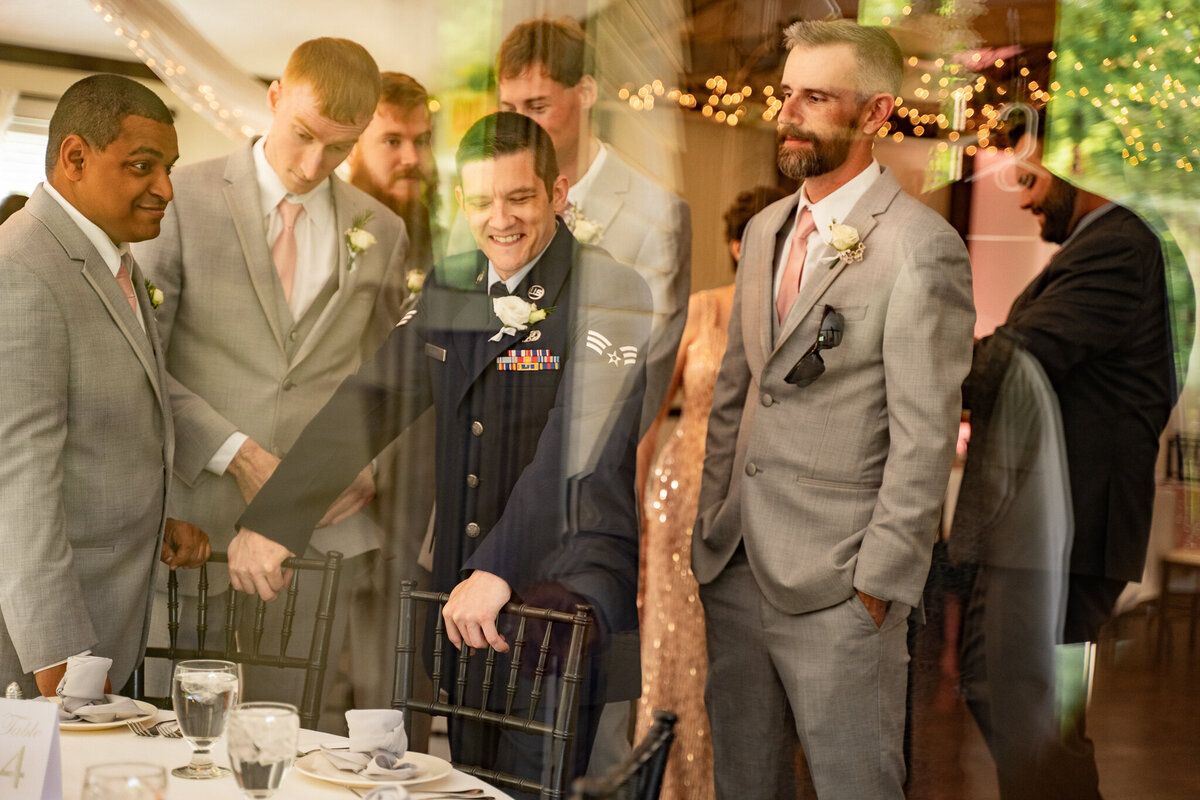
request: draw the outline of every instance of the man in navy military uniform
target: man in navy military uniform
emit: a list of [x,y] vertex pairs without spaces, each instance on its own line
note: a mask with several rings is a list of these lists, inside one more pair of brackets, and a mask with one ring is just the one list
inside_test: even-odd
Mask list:
[[[434,553],[434,588],[452,593],[444,612],[448,636],[456,646],[508,648],[495,617],[509,599],[591,603],[610,654],[636,641],[638,530],[634,493],[635,452],[644,386],[644,352],[651,325],[651,297],[643,280],[599,250],[578,244],[554,211],[563,206],[568,183],[559,175],[551,140],[537,124],[516,113],[502,112],[481,119],[466,133],[456,155],[461,185],[456,192],[480,249],[443,261],[428,279],[418,306],[403,319],[372,361],[345,382],[308,427],[238,523],[243,528],[230,547],[230,572],[235,588],[274,598],[285,582],[278,566],[289,552],[302,552],[311,527],[363,466],[432,403],[437,417],[437,512]],[[575,772],[585,767],[598,710],[604,701],[636,697],[637,681],[607,681],[597,657],[584,689]],[[497,758],[497,767],[540,778],[538,754]],[[477,744],[451,732],[455,756]],[[523,745],[500,742],[503,754]]]

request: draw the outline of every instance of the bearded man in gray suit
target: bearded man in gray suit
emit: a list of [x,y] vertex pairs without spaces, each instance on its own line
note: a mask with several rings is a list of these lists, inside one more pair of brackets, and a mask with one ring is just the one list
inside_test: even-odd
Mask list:
[[154,319],[155,294],[128,253],[128,243],[155,237],[172,194],[169,172],[179,153],[171,113],[154,93],[132,80],[101,74],[80,80],[65,92],[50,123],[45,182],[36,189],[26,207],[0,226],[0,373],[5,376],[0,398],[0,653],[0,679],[19,682],[26,695],[54,695],[69,657],[86,652],[112,659],[108,680],[120,689],[142,657],[149,622],[151,589],[159,553],[173,566],[191,566],[207,557],[207,541],[197,529],[173,522],[163,545],[173,437],[162,353]]
[[872,140],[892,111],[902,74],[901,53],[886,31],[838,21],[795,23],[784,34],[789,51],[782,79],[779,161],[782,172],[803,182],[799,192],[764,209],[746,228],[726,352],[715,388],[692,559],[705,611],[710,666],[706,696],[712,726],[718,798],[793,797],[793,754],[798,735],[820,799],[902,799],[907,617],[921,597],[962,411],[960,385],[969,368],[974,318],[968,257],[961,238],[937,214],[901,191],[894,176],[872,159]]
[[[408,241],[402,221],[378,201],[333,176],[371,119],[381,90],[378,68],[366,50],[352,41],[324,38],[303,43],[292,54],[280,80],[272,83],[267,94],[274,120],[266,137],[246,144],[229,156],[181,168],[175,175],[175,201],[163,225],[163,235],[138,253],[165,295],[160,317],[179,442],[170,507],[209,531],[218,550],[231,546],[236,519],[308,422],[343,380],[371,355],[399,319],[404,296],[404,265]],[[374,494],[373,470],[368,466],[327,513],[307,555],[315,558],[332,549],[345,554],[338,601],[343,607],[358,578],[371,574],[382,534],[360,509]],[[298,699],[304,675],[299,670],[246,669],[245,699]],[[312,628],[294,628],[288,654],[306,655]],[[336,616],[330,652],[340,652],[346,614]],[[331,713],[321,727],[342,729],[340,714]],[[295,616],[311,625],[312,615],[306,611]],[[314,598],[316,592],[300,592],[301,600]],[[346,436],[354,436],[353,421],[348,421]]]

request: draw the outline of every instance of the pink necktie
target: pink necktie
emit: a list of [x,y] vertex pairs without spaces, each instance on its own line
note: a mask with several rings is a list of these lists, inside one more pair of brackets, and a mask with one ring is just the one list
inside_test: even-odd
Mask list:
[[801,212],[777,295],[776,306],[778,320],[781,325],[794,303],[799,291],[807,250],[807,238],[816,228],[811,211],[806,205]]
[[297,246],[294,228],[299,215],[303,208],[303,204],[293,203],[281,199],[278,208],[283,227],[272,247],[272,255],[283,289],[286,301],[290,302],[295,276],[297,260]]
[[131,281],[129,264],[132,258],[127,254],[122,256],[120,265],[116,274],[116,278],[135,316],[139,314],[139,310],[138,303],[135,291]]

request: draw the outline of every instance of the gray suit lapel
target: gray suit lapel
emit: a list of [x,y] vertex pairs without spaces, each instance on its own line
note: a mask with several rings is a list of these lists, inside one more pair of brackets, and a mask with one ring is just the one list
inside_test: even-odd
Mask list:
[[332,186],[331,196],[334,209],[334,232],[338,245],[337,249],[336,288],[321,310],[317,319],[301,344],[292,360],[293,366],[305,358],[321,340],[328,329],[336,323],[338,316],[350,297],[361,273],[362,261],[372,255],[367,252],[359,254],[354,269],[350,268],[349,251],[344,242],[344,232],[352,227],[355,211],[352,188],[337,178],[331,176]]
[[[163,401],[156,353],[147,333],[142,330],[120,287],[108,266],[89,243],[81,274],[97,294],[116,325],[128,342],[145,370],[161,405]],[[131,279],[148,330],[153,324],[153,314],[142,298],[145,293],[140,271],[135,271]]]
[[146,326],[144,332],[112,272],[88,239],[62,207],[39,186],[29,201],[28,210],[44,224],[61,245],[69,258],[81,264],[81,275],[96,293],[107,312],[128,342],[147,373],[160,404],[166,410],[160,371],[161,356],[156,340],[152,341],[154,320],[153,311],[145,294],[143,277],[135,262],[131,280]]
[[257,297],[266,314],[271,331],[279,347],[284,350],[285,337],[293,321],[267,243],[263,221],[265,213],[261,206],[258,183],[250,144],[234,152],[229,158],[224,177],[226,182],[223,191]]
[[[786,319],[779,334],[769,352],[773,354],[795,331],[801,322],[832,283],[849,266],[859,268],[863,265],[860,261],[849,265],[838,257],[837,251],[830,244],[822,244],[816,264],[812,268],[817,274],[808,275],[794,304]],[[866,246],[868,237],[876,224],[876,217],[887,209],[899,190],[899,185],[887,168],[858,201],[842,223],[857,229],[860,239]],[[870,258],[870,248],[867,244],[864,257]],[[821,231],[823,238],[828,236],[828,231]]]
[[622,170],[623,165],[611,152],[606,155],[604,169],[597,174],[585,201],[581,206],[582,215],[597,224],[602,232],[598,245],[604,248],[604,233],[608,231],[624,203],[623,197],[630,189],[630,176]]

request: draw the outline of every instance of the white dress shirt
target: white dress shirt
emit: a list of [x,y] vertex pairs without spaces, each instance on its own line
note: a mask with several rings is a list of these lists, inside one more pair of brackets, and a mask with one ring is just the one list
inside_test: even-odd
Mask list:
[[300,319],[337,268],[340,237],[335,229],[336,223],[333,205],[331,184],[328,178],[308,193],[301,195],[292,194],[287,190],[265,157],[265,136],[257,141],[252,150],[264,219],[267,246],[271,248],[284,228],[277,205],[283,200],[304,205],[295,225],[297,252],[296,272],[289,304],[294,319]]
[[828,243],[830,238],[830,226],[836,222],[843,223],[855,205],[883,172],[880,166],[873,158],[871,163],[859,173],[821,201],[814,203],[808,202],[803,183],[798,191],[798,202],[794,220],[776,266],[773,288],[773,297],[777,299],[784,269],[787,263],[797,223],[805,206],[810,209],[816,227],[807,239],[808,247],[800,283],[801,289],[814,271],[820,257],[821,243]]
[[[58,203],[96,249],[115,279],[124,255],[130,254],[128,243],[115,244],[102,229],[88,219],[68,201],[48,182],[42,182],[42,187],[46,193]],[[135,315],[140,326],[145,332],[145,322],[142,317],[139,304],[139,310]],[[140,287],[134,286],[135,295]]]

